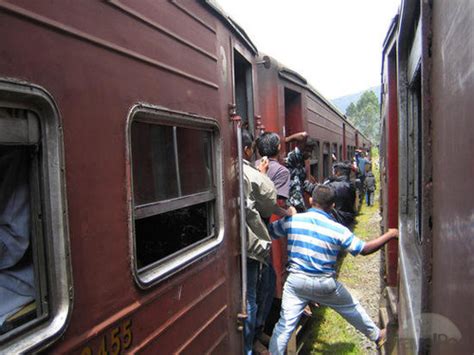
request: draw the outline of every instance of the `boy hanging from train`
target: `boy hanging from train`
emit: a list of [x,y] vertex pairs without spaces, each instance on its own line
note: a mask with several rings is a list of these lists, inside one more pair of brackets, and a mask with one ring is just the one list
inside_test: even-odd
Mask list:
[[270,351],[272,355],[284,354],[291,335],[295,329],[306,306],[312,302],[331,307],[371,340],[376,342],[379,348],[386,340],[386,330],[378,328],[360,304],[335,277],[335,267],[338,255],[344,251],[349,251],[353,256],[370,254],[380,249],[389,241],[398,237],[398,229],[389,229],[387,233],[369,242],[365,242],[357,238],[349,229],[334,221],[330,213],[335,204],[335,194],[333,189],[326,185],[318,185],[314,190],[310,202],[312,206],[306,213],[297,214],[296,209],[290,208],[292,216],[283,218],[271,224],[269,228],[271,236],[276,239],[284,237],[288,237],[288,269],[289,275],[284,286],[280,318],[273,331],[270,343]]

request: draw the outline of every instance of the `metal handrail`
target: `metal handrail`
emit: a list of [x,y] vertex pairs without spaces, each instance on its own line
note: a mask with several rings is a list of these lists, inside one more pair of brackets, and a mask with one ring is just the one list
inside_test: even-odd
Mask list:
[[242,283],[242,299],[241,312],[238,318],[243,319],[247,318],[247,237],[245,207],[245,200],[243,182],[244,184],[243,167],[243,158],[242,154],[243,150],[242,143],[242,136],[241,123],[239,122],[237,129],[237,139],[238,159],[239,181],[239,194],[240,216],[240,225],[241,247],[241,261]]

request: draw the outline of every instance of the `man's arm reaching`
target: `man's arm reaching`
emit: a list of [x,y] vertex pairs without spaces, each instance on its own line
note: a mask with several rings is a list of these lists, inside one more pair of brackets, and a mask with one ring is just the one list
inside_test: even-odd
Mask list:
[[364,247],[360,253],[362,255],[368,255],[378,250],[383,246],[389,241],[394,238],[398,238],[398,229],[389,229],[386,233],[379,237],[375,239],[365,243]]

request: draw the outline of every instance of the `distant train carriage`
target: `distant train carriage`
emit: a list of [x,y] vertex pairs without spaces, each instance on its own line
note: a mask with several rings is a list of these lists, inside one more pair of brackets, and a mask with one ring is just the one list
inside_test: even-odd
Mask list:
[[[318,181],[322,181],[331,175],[332,164],[336,161],[350,159],[355,156],[355,150],[359,148],[369,150],[371,146],[370,141],[357,130],[338,109],[325,98],[300,75],[279,63],[274,59],[267,56],[261,56],[257,66],[260,109],[261,114],[260,121],[265,130],[275,132],[285,137],[304,130],[308,132],[309,136],[317,141],[310,163],[310,172]],[[286,153],[291,146],[282,148],[282,154]]]
[[381,310],[382,321],[390,326],[393,331],[387,352],[396,351],[402,354],[426,353],[445,354],[471,354],[474,347],[472,332],[474,321],[471,304],[474,297],[473,226],[474,203],[472,197],[473,160],[472,156],[474,123],[471,116],[473,111],[474,75],[472,70],[474,37],[474,3],[470,1],[440,1],[426,2],[403,0],[398,16],[394,18],[384,44],[382,88],[382,127],[381,164],[383,228],[400,227],[400,239],[398,245],[388,245],[386,272],[389,286],[386,303]]

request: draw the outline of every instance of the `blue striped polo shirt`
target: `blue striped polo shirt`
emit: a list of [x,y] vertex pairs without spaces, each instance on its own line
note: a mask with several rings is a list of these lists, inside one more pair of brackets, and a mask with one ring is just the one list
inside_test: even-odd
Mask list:
[[302,273],[310,275],[326,274],[331,275],[335,275],[335,266],[339,252],[343,250],[347,251],[356,256],[363,250],[365,243],[356,237],[349,229],[333,220],[329,214],[319,209],[311,208],[305,213],[297,214],[291,217],[287,217],[274,222],[269,227],[270,233],[274,239],[287,236],[288,238],[288,256],[289,262],[288,271]]

